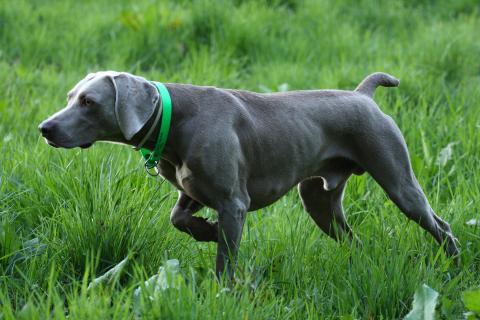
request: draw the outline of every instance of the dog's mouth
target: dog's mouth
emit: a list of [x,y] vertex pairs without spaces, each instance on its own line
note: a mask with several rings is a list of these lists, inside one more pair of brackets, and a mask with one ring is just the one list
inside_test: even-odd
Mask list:
[[[51,146],[55,148],[65,148],[69,149],[72,148],[77,147],[77,146],[63,146],[52,141],[46,138],[45,139],[46,143]],[[86,143],[78,146],[78,147],[82,148],[82,149],[86,149],[92,146],[94,144],[92,143]]]
[[79,146],[80,148],[85,149],[90,147],[94,144],[92,143],[85,143],[87,144],[83,144]]
[[55,148],[59,148],[60,146],[51,141],[46,138],[45,139],[46,143],[51,146]]

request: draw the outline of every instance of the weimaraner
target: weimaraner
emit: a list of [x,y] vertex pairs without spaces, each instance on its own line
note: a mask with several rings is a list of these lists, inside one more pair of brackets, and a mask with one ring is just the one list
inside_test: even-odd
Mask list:
[[[347,180],[353,174],[360,175],[367,172],[374,178],[403,213],[431,234],[444,248],[448,255],[458,257],[459,251],[449,225],[434,213],[412,170],[405,141],[393,119],[382,112],[372,98],[377,86],[398,87],[399,81],[386,73],[374,73],[365,78],[354,91],[330,90],[312,90],[262,94],[253,92],[183,84],[166,84],[173,106],[171,126],[166,145],[158,166],[159,173],[179,190],[179,198],[169,217],[174,226],[199,241],[217,241],[216,271],[219,276],[224,272],[231,278],[247,213],[271,204],[287,193],[296,184],[305,209],[321,229],[333,239],[352,238],[353,234],[345,219],[342,207],[342,199]],[[137,146],[149,130],[162,103],[156,87],[144,78],[125,73],[107,71],[87,75],[68,94],[67,106],[40,124],[39,129],[49,145],[62,148],[88,147],[98,140]],[[218,222],[214,223],[192,215],[205,206],[218,211]],[[159,130],[157,127],[144,146],[153,150]]]

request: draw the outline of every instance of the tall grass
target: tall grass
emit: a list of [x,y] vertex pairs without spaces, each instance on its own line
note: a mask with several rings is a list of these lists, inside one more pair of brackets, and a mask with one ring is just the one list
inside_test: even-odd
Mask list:
[[[273,319],[337,318],[382,319],[402,318],[409,310],[415,289],[424,283],[440,292],[439,318],[460,318],[464,309],[460,291],[480,286],[480,227],[466,225],[466,221],[480,218],[480,140],[480,58],[480,6],[478,1],[315,1],[311,0],[213,1],[101,1],[10,1],[0,0],[0,318],[42,319],[47,318],[124,318]],[[244,232],[235,286],[229,291],[221,288],[213,277],[214,244],[197,243],[169,224],[169,211],[176,199],[176,191],[166,183],[145,176],[139,155],[124,147],[98,144],[86,151],[53,149],[44,144],[36,129],[39,122],[63,106],[66,92],[88,72],[110,69],[128,71],[156,80],[232,87],[257,91],[276,90],[286,82],[289,89],[340,88],[353,89],[366,74],[379,70],[389,72],[403,81],[398,89],[379,89],[375,98],[382,109],[397,121],[407,141],[415,171],[434,209],[450,223],[462,246],[462,263],[458,267],[445,257],[432,238],[404,217],[369,176],[354,177],[349,183],[344,202],[348,220],[364,244],[360,249],[336,243],[320,232],[303,210],[294,190],[272,206],[249,215]],[[132,291],[157,271],[166,259],[178,259],[186,283],[177,290],[168,290],[152,300],[145,294],[136,303]],[[88,290],[88,282],[128,256],[132,257],[123,275],[114,283]],[[200,214],[215,218],[210,209]]]

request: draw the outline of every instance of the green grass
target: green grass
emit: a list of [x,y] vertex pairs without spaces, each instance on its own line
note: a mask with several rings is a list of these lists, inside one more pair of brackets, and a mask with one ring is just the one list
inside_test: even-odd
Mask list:
[[[415,290],[424,283],[440,293],[437,318],[451,319],[463,317],[462,291],[480,286],[480,227],[467,226],[465,222],[480,215],[480,41],[480,6],[477,0],[445,1],[318,1],[274,0],[252,1],[136,1],[135,5],[122,1],[14,1],[0,0],[0,318],[130,319],[142,315],[146,318],[249,319],[399,319],[409,312]],[[303,210],[295,190],[271,206],[249,215],[244,231],[235,286],[229,291],[222,290],[213,276],[215,245],[198,243],[169,225],[169,212],[177,197],[175,189],[160,180],[146,177],[138,154],[121,146],[98,144],[86,151],[48,148],[37,132],[37,123],[64,106],[67,91],[88,72],[111,69],[132,72],[153,80],[201,84],[255,90],[275,90],[285,82],[290,89],[335,88],[352,89],[371,71],[387,71],[403,81],[398,89],[378,89],[375,100],[398,123],[407,140],[415,172],[435,211],[450,223],[462,246],[462,264],[456,268],[429,235],[404,217],[368,175],[350,179],[344,202],[348,220],[364,244],[363,248],[351,248],[347,243],[337,244],[321,233]],[[158,295],[152,300],[145,294],[135,303],[132,291],[154,274],[167,259],[178,259],[187,284]],[[111,284],[87,290],[88,282],[128,256],[132,257],[121,277]],[[438,156],[449,143],[454,143],[451,156],[446,162],[437,162]],[[37,238],[39,243],[25,248],[25,241]],[[200,214],[214,217],[212,210],[204,210]]]

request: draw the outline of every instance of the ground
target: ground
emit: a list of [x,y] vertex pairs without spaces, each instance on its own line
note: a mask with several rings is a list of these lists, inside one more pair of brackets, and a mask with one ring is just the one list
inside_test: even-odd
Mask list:
[[[461,318],[465,308],[461,293],[480,286],[480,226],[474,226],[480,214],[480,112],[480,41],[480,6],[478,1],[303,1],[287,0],[239,1],[160,1],[140,0],[131,5],[126,1],[10,1],[0,1],[0,318],[129,319],[138,316],[169,319],[399,319],[409,312],[415,291],[424,284],[439,292],[437,318]],[[145,175],[139,154],[126,147],[98,143],[89,150],[57,150],[46,145],[36,129],[40,121],[64,106],[67,91],[88,73],[100,70],[128,71],[157,81],[189,83],[261,91],[327,88],[353,89],[369,72],[385,71],[402,80],[399,88],[378,89],[375,98],[382,110],[392,116],[406,137],[414,170],[435,211],[451,224],[463,250],[459,267],[446,257],[432,238],[402,214],[368,175],[350,179],[344,202],[348,221],[363,243],[362,248],[332,241],[317,228],[303,210],[295,190],[271,206],[250,214],[244,231],[235,285],[227,290],[217,283],[213,274],[215,245],[196,242],[169,224],[169,214],[178,194],[168,183]],[[135,296],[133,291],[170,259],[179,259],[181,279],[177,289]],[[88,283],[127,257],[125,268],[111,281],[87,290]],[[215,219],[215,213],[206,209],[200,214]]]

